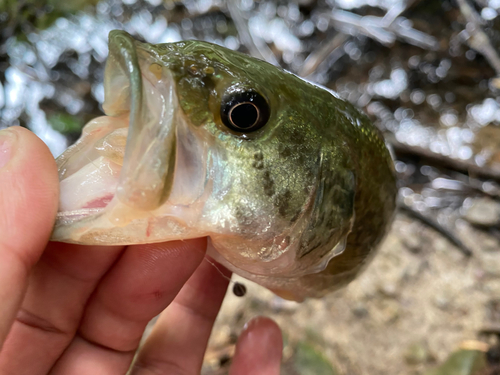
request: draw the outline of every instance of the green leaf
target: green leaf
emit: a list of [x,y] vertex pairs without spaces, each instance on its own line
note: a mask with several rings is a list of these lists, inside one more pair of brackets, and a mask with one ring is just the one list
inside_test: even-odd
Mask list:
[[426,373],[425,375],[473,375],[486,368],[486,357],[484,352],[476,350],[458,350],[450,355],[444,364],[437,368]]
[[339,374],[325,356],[311,344],[304,342],[299,342],[296,349],[295,356],[295,368],[300,375],[337,375]]
[[63,134],[67,134],[80,132],[83,125],[83,122],[77,117],[69,114],[63,113],[56,113],[48,116],[48,121],[53,129]]

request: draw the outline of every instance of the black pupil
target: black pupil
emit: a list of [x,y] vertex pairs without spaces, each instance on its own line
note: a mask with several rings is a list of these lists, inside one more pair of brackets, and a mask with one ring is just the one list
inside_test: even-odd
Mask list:
[[236,105],[232,109],[230,113],[230,120],[234,126],[239,128],[246,129],[251,127],[257,122],[259,114],[257,109],[255,105],[249,102],[245,102]]
[[265,98],[257,92],[251,91],[236,92],[227,93],[221,102],[220,113],[222,123],[228,128],[238,133],[248,133],[256,131],[265,126],[270,116],[269,106]]

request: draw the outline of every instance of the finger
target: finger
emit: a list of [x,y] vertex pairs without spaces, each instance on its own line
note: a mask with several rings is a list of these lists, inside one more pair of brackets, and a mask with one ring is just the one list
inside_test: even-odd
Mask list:
[[227,288],[230,272],[221,266],[213,264],[210,260],[202,263],[183,288],[172,304],[162,313],[152,332],[144,344],[139,353],[132,372],[133,375],[174,374],[199,374],[202,365],[203,357],[214,322],[219,310]]
[[229,375],[279,375],[282,355],[282,350],[283,344],[281,331],[275,322],[268,318],[262,317],[258,317],[249,322],[240,336],[237,343],[232,365],[230,369]]
[[84,246],[55,243],[50,243],[31,273],[27,290],[21,309],[0,353],[0,373],[23,374],[35,375],[47,373],[73,339],[82,316],[88,299],[102,277],[118,258],[124,247]]
[[10,328],[23,297],[27,282],[28,273],[41,254],[49,238],[57,211],[58,199],[58,182],[57,167],[53,157],[43,142],[28,130],[18,127],[0,131],[0,302],[0,349]]
[[128,247],[120,259],[104,278],[89,301],[76,338],[65,351],[52,370],[51,374],[70,374],[74,368],[86,368],[89,372],[78,372],[78,374],[98,374],[103,369],[113,367],[113,371],[107,373],[124,373],[128,367],[148,322],[170,303],[201,262],[206,251],[206,238],[187,241],[176,241],[159,244],[141,245]]

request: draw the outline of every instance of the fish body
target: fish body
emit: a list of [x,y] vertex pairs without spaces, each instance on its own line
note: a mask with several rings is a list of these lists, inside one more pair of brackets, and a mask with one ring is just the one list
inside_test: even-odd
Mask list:
[[384,141],[366,116],[332,92],[264,62],[210,43],[194,41],[155,45],[138,42],[122,30],[110,33],[110,51],[105,74],[105,116],[91,121],[84,129],[81,139],[57,159],[61,183],[60,209],[53,235],[54,240],[84,244],[112,245],[146,243],[208,236],[211,256],[231,270],[272,290],[279,295],[294,300],[321,296],[346,284],[354,278],[373,255],[393,215],[396,189],[393,165]]

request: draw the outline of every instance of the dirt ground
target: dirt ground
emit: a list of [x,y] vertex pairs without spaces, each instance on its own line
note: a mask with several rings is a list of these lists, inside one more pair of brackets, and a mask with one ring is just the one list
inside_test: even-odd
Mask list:
[[376,375],[421,374],[440,363],[465,340],[477,340],[480,328],[493,324],[500,314],[500,247],[497,241],[484,234],[471,229],[465,222],[459,223],[462,238],[474,249],[474,256],[469,259],[433,230],[400,214],[396,218],[391,230],[372,263],[362,275],[345,289],[320,300],[309,300],[301,304],[282,300],[266,290],[243,279],[235,277],[246,285],[248,292],[244,298],[238,298],[229,291],[214,329],[206,359],[203,374],[226,374],[224,363],[232,354],[235,339],[245,323],[254,316],[265,315],[274,318],[282,329],[285,337],[283,375],[308,374],[365,374]]

